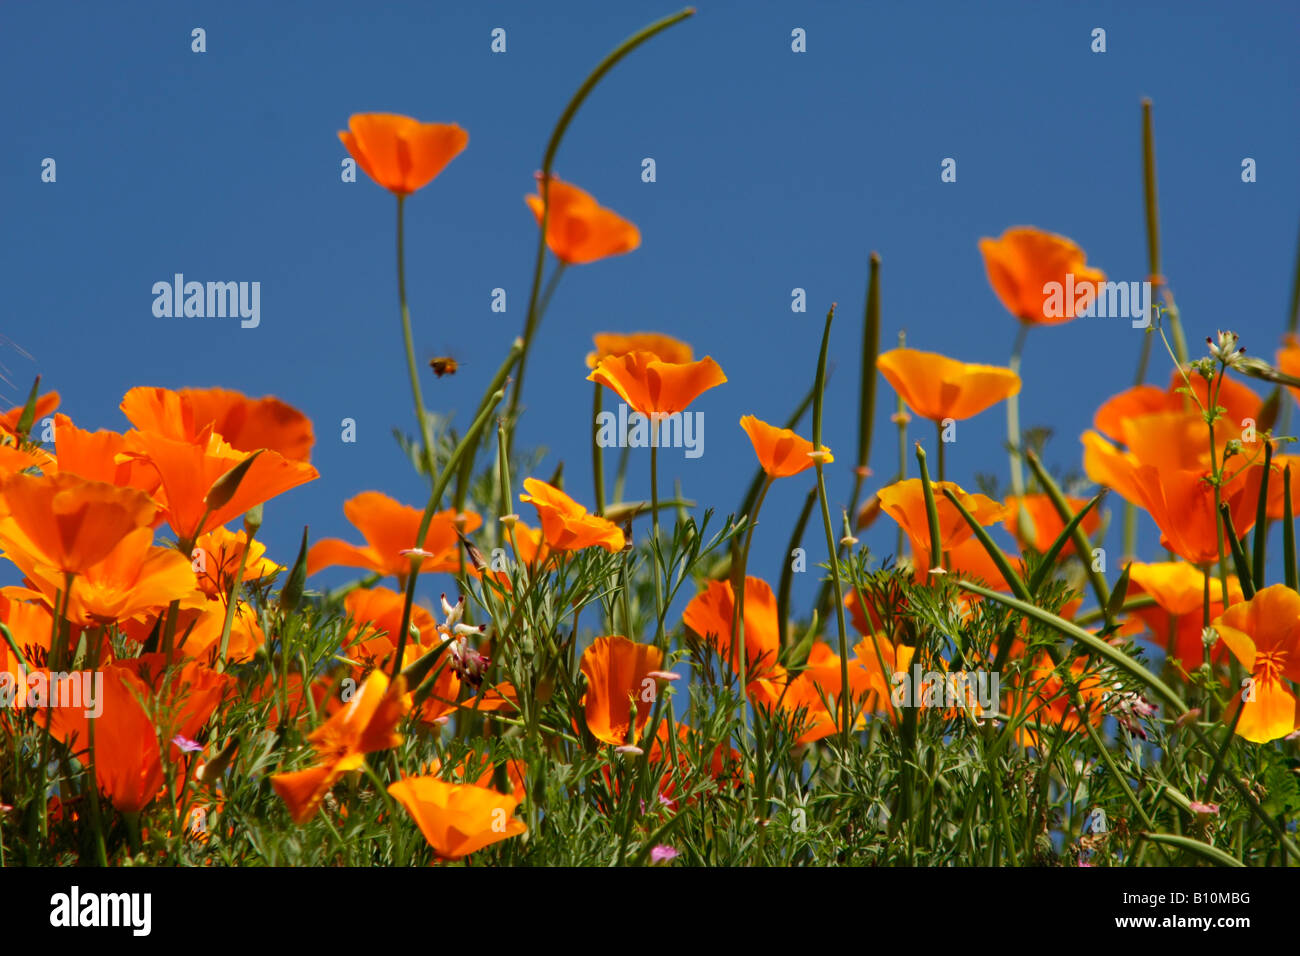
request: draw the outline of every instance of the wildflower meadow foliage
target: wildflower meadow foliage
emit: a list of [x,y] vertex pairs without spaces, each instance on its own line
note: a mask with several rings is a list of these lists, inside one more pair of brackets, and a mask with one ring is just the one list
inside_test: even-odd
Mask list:
[[[317,478],[314,424],[284,397],[140,383],[121,396],[122,430],[89,431],[61,412],[57,382],[35,381],[26,400],[0,416],[0,549],[22,583],[0,589],[0,864],[373,865],[1226,865],[1299,865],[1300,589],[1294,522],[1300,467],[1286,432],[1300,394],[1300,344],[1277,352],[1180,313],[1159,263],[1152,105],[1141,106],[1151,298],[1117,289],[1074,241],[1049,229],[1011,224],[1000,237],[968,237],[989,283],[968,293],[1002,306],[1013,351],[1000,367],[880,341],[882,260],[872,256],[864,311],[851,316],[829,302],[810,347],[787,358],[807,382],[808,400],[784,419],[728,402],[726,363],[668,335],[620,327],[616,311],[588,319],[594,349],[562,369],[527,364],[556,286],[642,246],[637,225],[553,169],[558,149],[586,96],[628,53],[690,17],[690,9],[650,25],[613,50],[561,113],[534,179],[520,158],[521,229],[538,228],[526,319],[462,430],[448,429],[434,385],[456,371],[455,359],[418,360],[406,284],[406,207],[437,191],[448,166],[474,162],[469,129],[386,112],[338,116],[339,139],[395,222],[399,313],[374,331],[409,384],[414,435],[404,450],[429,489],[423,500],[403,501],[377,468],[371,488],[337,504],[356,531],[272,554],[257,537],[283,497]],[[1069,320],[1135,305],[1134,385],[1104,402],[1073,453],[1087,479],[1058,481],[1020,424],[1022,347]],[[592,388],[591,457],[542,474],[514,438],[524,388],[584,373]],[[691,502],[677,483],[680,457],[663,455],[706,402],[715,428],[744,429],[754,456],[729,463],[738,502]],[[977,478],[945,460],[957,422],[1006,415],[1006,476]],[[778,481],[807,495],[778,576],[751,549],[765,499]],[[860,403],[847,408],[824,401],[829,353],[861,349]],[[895,410],[896,469],[882,476],[867,468],[877,403]],[[829,417],[859,421],[858,447],[827,448],[822,427]],[[812,606],[794,607],[791,576],[807,570],[821,581]],[[872,554],[857,536],[873,525],[891,528],[892,551]],[[1139,554],[1135,529],[1141,514],[1160,528],[1160,548]],[[1108,554],[1094,542],[1109,521],[1123,524],[1124,552]],[[624,478],[637,468],[650,479],[648,499],[624,500]],[[575,499],[563,478],[590,468],[595,495]],[[352,568],[352,583],[327,591],[317,575]],[[433,579],[440,599],[427,606],[416,587]],[[989,535],[997,528],[1016,541],[1008,552]]]

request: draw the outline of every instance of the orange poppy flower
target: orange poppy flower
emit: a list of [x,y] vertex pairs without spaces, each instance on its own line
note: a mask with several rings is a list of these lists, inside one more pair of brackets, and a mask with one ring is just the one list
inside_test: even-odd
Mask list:
[[[536,529],[530,527],[522,521],[516,519],[512,528],[512,535],[503,533],[503,543],[512,545],[516,563],[539,569],[544,568],[553,556],[540,528]],[[467,563],[466,572],[473,577],[494,582],[499,593],[510,593],[513,589],[509,569],[498,567],[494,570],[490,567],[482,572],[471,563]],[[563,554],[554,555],[557,565],[563,558]]]
[[683,364],[693,362],[693,351],[690,345],[665,334],[643,332],[626,334],[610,333],[600,333],[593,336],[596,350],[588,354],[586,361],[588,369],[595,369],[601,360],[607,357],[616,357],[639,351],[653,352],[661,361],[677,364]]
[[275,451],[287,459],[308,462],[314,439],[312,423],[303,413],[273,396],[252,399],[236,391],[218,388],[172,390],[155,387],[135,387],[127,392],[121,404],[121,410],[136,428],[181,441],[205,444],[209,426],[236,450],[248,453],[266,448]]
[[[255,582],[270,577],[283,570],[282,566],[264,557],[265,545],[256,539],[249,545],[246,530],[233,532],[224,527],[218,527],[196,539],[193,551],[193,562],[199,586],[210,599],[231,592],[242,559],[245,563],[242,578],[243,583]],[[247,558],[242,558],[245,550],[249,552]]]
[[[973,536],[962,542],[946,549],[947,559],[945,570],[982,583],[992,589],[1010,593],[1012,588],[1002,575],[1000,570],[980,541]],[[914,569],[926,569],[931,567],[927,536],[916,543],[920,549],[913,551]],[[1024,572],[1023,565],[1019,557],[1001,552],[1013,569],[1023,576]],[[960,599],[963,603],[979,601],[978,596],[965,595]]]
[[[1130,564],[1130,594],[1148,595],[1155,600],[1157,606],[1136,609],[1131,614],[1148,628],[1153,642],[1170,651],[1176,657],[1185,673],[1192,673],[1204,663],[1203,624],[1204,577],[1202,571],[1185,562],[1136,563]],[[1220,585],[1212,579],[1210,590],[1210,613],[1212,619],[1224,612]],[[1228,577],[1230,606],[1243,600],[1243,592],[1235,574]],[[1226,645],[1219,641],[1212,650],[1212,660],[1221,664],[1227,657]]]
[[[26,601],[20,596],[0,592],[0,621],[4,622],[12,634],[19,649],[23,651],[29,661],[43,659],[42,654],[48,655],[53,625],[53,612],[49,606],[40,601]],[[7,642],[0,641],[0,655],[10,653]],[[11,667],[2,668],[13,672],[18,662],[10,660]],[[75,644],[79,636],[75,627],[71,639]]]
[[[765,687],[757,702],[762,707],[778,706],[782,713],[792,716],[803,709],[803,722],[794,726],[796,744],[806,744],[830,735],[839,728],[839,703],[842,685],[840,658],[825,641],[816,641],[802,670],[787,686],[781,681],[764,681]],[[855,730],[865,727],[867,713],[889,707],[889,677],[882,672],[869,638],[854,647],[849,663],[849,686],[856,715]],[[893,666],[894,648],[883,637],[880,641],[881,655],[889,668]]]
[[[221,635],[224,627],[227,603],[224,598],[213,598],[196,607],[186,607],[183,603],[179,613],[176,634],[176,651],[190,658],[207,661],[213,660],[219,652]],[[258,613],[247,601],[241,600],[237,606],[233,617],[227,648],[227,660],[232,663],[250,662],[266,641],[265,635],[258,622]],[[142,644],[153,624],[152,619],[146,619],[146,626],[135,629],[129,625],[122,628]]]
[[[202,662],[190,660],[177,669],[169,669],[164,654],[155,652],[120,661],[117,665],[138,677],[149,690],[153,719],[160,738],[171,741],[177,734],[190,739],[196,737],[221,704],[238,686],[238,680],[232,675],[219,673]],[[168,745],[171,760],[179,759],[180,752],[174,743]]]
[[106,558],[130,531],[150,526],[158,510],[157,504],[142,492],[84,479],[71,473],[37,477],[19,473],[0,477],[0,496],[7,514],[0,519],[0,543],[8,551],[21,554],[33,564],[39,563],[66,573],[80,573]]
[[[741,418],[740,423],[750,439],[763,471],[771,478],[790,477],[814,466],[815,462],[811,455],[813,451],[812,443],[795,434],[791,429],[775,427],[749,414]],[[824,464],[834,460],[828,448],[822,446]]]
[[[344,504],[344,514],[366,539],[366,546],[360,547],[338,539],[324,539],[312,546],[308,553],[307,572],[309,576],[327,567],[343,566],[367,569],[385,575],[394,575],[404,581],[410,570],[410,556],[401,552],[414,548],[423,514],[422,510],[402,504],[380,492],[368,491],[356,495]],[[454,572],[459,570],[457,528],[468,535],[481,525],[481,517],[471,512],[457,513],[453,508],[433,514],[422,549],[433,556],[422,561],[421,572]]]
[[132,487],[151,495],[156,492],[160,484],[156,471],[143,461],[125,454],[126,439],[124,435],[108,430],[88,431],[77,428],[67,416],[58,413],[55,418],[56,471],[75,474],[88,480],[99,481],[123,487]]
[[[669,763],[672,753],[669,725],[666,720],[660,722],[655,739],[647,755],[647,761],[652,766],[660,769],[659,793],[664,801],[672,801],[680,781],[688,782],[691,771],[696,762],[691,756],[704,757],[707,751],[705,742],[700,739],[702,734],[682,721],[674,721],[678,761],[676,770],[661,765]],[[743,763],[740,751],[725,744],[716,744],[708,758],[705,770],[710,778],[719,784],[738,787],[744,784]],[[618,791],[617,782],[607,774],[606,778],[616,794]],[[687,802],[695,802],[693,797]]]
[[376,183],[400,197],[408,195],[428,184],[464,149],[468,141],[468,133],[456,124],[423,123],[407,116],[385,113],[361,113],[349,117],[349,130],[338,132],[339,138],[360,167]]
[[[1042,747],[1041,735],[1046,735],[1055,727],[1069,734],[1077,733],[1083,729],[1083,717],[1070,701],[1066,688],[1050,659],[1044,654],[1031,670],[1008,695],[1002,709],[1002,716],[1009,722],[1017,722],[1016,739],[1024,747]],[[1100,725],[1106,717],[1103,701],[1107,690],[1098,674],[1088,672],[1088,658],[1078,658],[1070,664],[1071,675],[1078,689],[1080,701],[1084,706],[1088,722],[1095,726]]]
[[538,513],[544,539],[549,548],[558,552],[582,550],[589,547],[598,546],[611,553],[621,551],[625,545],[625,536],[618,526],[603,518],[589,513],[587,509],[553,486],[533,478],[527,478],[523,484],[527,494],[520,494],[520,501],[533,504]]
[[[565,264],[584,264],[635,250],[640,244],[640,233],[635,225],[612,211],[600,206],[592,196],[581,189],[552,175],[549,188],[549,208],[546,242],[553,254]],[[524,199],[540,225],[543,218],[543,177],[538,174],[538,196],[528,195]]]
[[[4,434],[0,432],[0,476],[17,472],[38,468],[48,472],[56,469],[54,457],[38,447],[19,448],[16,444],[6,443]],[[0,514],[3,513],[3,502],[0,500]]]
[[377,670],[372,672],[345,707],[307,737],[320,758],[316,765],[306,770],[276,774],[271,777],[273,788],[286,804],[295,823],[303,823],[316,813],[325,795],[344,774],[360,768],[367,753],[400,745],[403,739],[394,729],[410,708],[404,679],[400,677],[390,688],[387,676]]
[[633,352],[620,356],[609,356],[601,360],[587,379],[604,385],[614,391],[634,410],[647,416],[666,415],[683,411],[703,392],[726,382],[727,378],[715,361],[707,356],[699,361],[677,364],[662,361],[652,352]]
[[[970,514],[982,525],[988,525],[1006,518],[1007,508],[982,494],[966,492],[953,482],[932,482],[942,549],[947,551],[972,539],[973,531],[957,509],[943,494],[943,488],[950,488]],[[884,511],[902,527],[911,544],[913,556],[928,558],[930,539],[929,525],[921,479],[916,478],[894,483],[876,492]],[[918,565],[917,571],[929,570]]]
[[[1004,528],[1018,540],[1042,554],[1047,552],[1065,527],[1048,494],[1028,494],[1022,497],[1010,496],[1006,498],[1008,514],[1003,523]],[[1094,533],[1100,528],[1101,518],[1098,508],[1094,507],[1084,518],[1080,525],[1088,535]],[[1024,507],[1032,523],[1032,540],[1026,540],[1019,526],[1020,507]],[[1066,496],[1066,503],[1075,514],[1087,504],[1088,498]],[[1064,557],[1074,554],[1074,544],[1068,540],[1059,554]]]
[[1242,691],[1242,711],[1235,733],[1255,743],[1264,743],[1286,736],[1300,726],[1300,707],[1293,688],[1285,682],[1300,682],[1300,595],[1283,584],[1276,584],[1257,592],[1251,600],[1232,606],[1213,622],[1222,642],[1250,673],[1250,682]]
[[[1030,227],[1015,227],[1007,230],[999,239],[983,238],[979,242],[989,280],[996,294],[1008,311],[1022,322],[1032,325],[1060,324],[1073,318],[1095,300],[1096,292],[1095,284],[1106,281],[1103,271],[1086,266],[1086,254],[1070,239]],[[1050,283],[1057,283],[1056,300],[1052,298]]]
[[[1171,374],[1169,387],[1163,390],[1154,385],[1140,385],[1127,389],[1104,402],[1094,415],[1094,428],[1114,441],[1129,444],[1126,424],[1160,412],[1179,413],[1188,416],[1199,429],[1197,437],[1202,448],[1206,446],[1205,423],[1194,403],[1183,391],[1187,386],[1180,371],[1176,369]],[[1261,416],[1263,401],[1250,387],[1226,376],[1219,385],[1217,404],[1225,409],[1225,416],[1215,429],[1226,434],[1215,437],[1222,442],[1234,437],[1232,425],[1239,431],[1243,420],[1249,418],[1258,422]],[[1203,407],[1209,407],[1210,384],[1198,374],[1190,374],[1191,389]]]
[[[100,790],[121,813],[140,813],[155,797],[165,782],[157,730],[141,702],[153,697],[147,684],[128,668],[115,664],[101,669],[93,680],[102,681],[98,691],[100,714],[95,720],[95,767]],[[88,762],[89,742],[89,720],[84,707],[50,707],[46,716],[50,734],[73,748],[75,754]],[[88,678],[92,672],[81,672],[63,680]],[[52,700],[56,691],[51,687]]]
[[127,434],[126,453],[147,459],[162,480],[158,496],[163,502],[167,521],[179,538],[191,539],[240,516],[253,507],[320,475],[311,464],[287,459],[274,450],[261,451],[243,476],[236,490],[222,506],[210,510],[207,498],[215,483],[250,456],[236,449],[214,432],[203,444],[170,439],[154,433],[133,430]]
[[1278,520],[1284,518],[1285,502],[1285,468],[1290,465],[1290,481],[1293,512],[1300,511],[1300,456],[1274,454],[1270,462],[1268,496],[1266,515],[1269,519]]
[[502,682],[491,687],[485,688],[478,694],[470,697],[460,703],[459,708],[470,711],[489,712],[499,710],[519,710],[517,693],[513,685],[508,682]]
[[[745,583],[744,608],[745,647],[748,677],[753,680],[785,671],[777,666],[780,644],[776,598],[770,586],[759,577],[748,576]],[[691,600],[683,612],[682,621],[693,632],[714,647],[719,656],[734,666],[731,639],[735,605],[735,597],[731,581],[709,580],[704,590]]]
[[[1218,561],[1218,514],[1215,509],[1214,492],[1202,471],[1141,465],[1136,471],[1135,477],[1140,503],[1160,528],[1162,546],[1195,564],[1201,565]],[[1238,536],[1245,534],[1255,525],[1256,509],[1263,469],[1254,465],[1239,474],[1220,490],[1221,501],[1227,504]]]
[[[59,405],[60,397],[58,391],[52,391],[38,397],[34,407],[33,423],[38,423],[44,418],[52,414]],[[0,414],[0,433],[15,435],[25,407],[25,403],[9,409]]]
[[[763,677],[751,684],[750,695],[756,706],[766,711],[777,709],[789,722],[795,745],[807,744],[829,736],[837,731],[839,714],[838,706],[833,710],[827,705],[836,703],[826,691],[808,673],[802,673],[791,679],[783,673],[779,678]],[[840,687],[838,677],[834,680],[836,688]]]
[[[343,642],[343,653],[369,667],[392,663],[386,659],[395,651],[405,603],[403,593],[384,587],[376,587],[370,589],[358,588],[348,593],[344,601],[344,606],[352,623]],[[412,604],[410,621],[418,630],[420,637],[418,643],[419,648],[432,648],[439,639],[436,620],[429,611],[418,604]]]
[[938,422],[948,419],[961,420],[971,418],[995,404],[1020,392],[1021,378],[1009,368],[964,363],[939,354],[909,349],[896,349],[880,355],[877,360],[877,368],[912,411],[924,418]]
[[437,855],[444,859],[458,859],[494,843],[527,832],[526,823],[512,816],[519,800],[476,785],[449,783],[432,776],[399,779],[388,787],[388,792],[406,808]]
[[[497,765],[493,763],[489,754],[470,750],[457,765],[444,765],[441,760],[435,758],[427,769],[429,774],[439,774],[445,781],[453,783],[472,783],[480,787],[491,788]],[[504,763],[512,793],[523,793],[526,768],[524,761],[516,759],[507,759]]]
[[[586,724],[595,738],[614,746],[637,743],[648,719],[657,690],[655,678],[648,676],[651,672],[662,670],[663,656],[658,648],[615,635],[597,638],[584,652],[580,661],[580,669],[588,681],[584,704]],[[631,728],[631,702],[637,705],[635,729]]]
[[[188,599],[191,605],[203,599],[189,560],[173,548],[152,546],[153,531],[146,526],[129,531],[102,560],[84,568],[75,580],[67,600],[65,618],[83,627],[112,624],[168,605],[171,601]],[[38,563],[22,552],[16,551],[8,555],[52,606],[65,586],[64,576],[54,567]]]

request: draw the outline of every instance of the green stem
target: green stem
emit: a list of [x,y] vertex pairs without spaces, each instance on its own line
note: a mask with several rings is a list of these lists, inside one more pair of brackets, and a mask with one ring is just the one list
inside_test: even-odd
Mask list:
[[665,641],[663,597],[663,584],[660,569],[660,535],[657,478],[657,458],[659,427],[660,423],[655,416],[651,416],[652,439],[650,450],[650,478],[652,519],[651,562],[654,586],[656,617],[655,646],[662,651],[666,651]]
[[431,481],[435,480],[435,469],[428,418],[423,400],[415,354],[406,289],[404,251],[404,206],[405,196],[399,195],[397,199],[397,265],[398,289],[403,336],[409,376],[420,434],[425,469]]
[[600,429],[598,424],[602,408],[602,392],[603,386],[599,383],[594,383],[592,438],[592,453],[593,475],[595,494],[595,514],[603,517],[605,508],[604,467],[603,451],[598,440]]
[[[1010,396],[1007,400],[1007,435],[1008,439],[1010,472],[1013,494],[1018,498],[1022,498],[1025,492],[1025,488],[1021,450],[1021,441],[1018,393]],[[1008,364],[1009,369],[1018,376],[1020,372],[1022,354],[1029,326],[1019,322],[1015,340]]]
[[[834,597],[837,621],[841,677],[840,699],[842,748],[847,759],[852,730],[851,715],[851,695],[849,691],[847,631],[844,613],[844,599],[837,548],[826,489],[823,458],[818,454],[814,459],[817,476],[817,486],[827,543],[831,574],[834,584]],[[826,318],[819,358],[814,396],[812,444],[815,454],[823,450],[822,432],[824,403],[824,391],[830,332],[835,310],[833,303]]]
[[[537,325],[537,309],[545,258],[547,232],[549,225],[549,188],[554,158],[570,123],[587,97],[609,71],[636,48],[661,32],[694,14],[694,8],[688,8],[649,25],[626,39],[600,62],[575,93],[560,116],[548,142],[544,155],[540,174],[543,208],[534,267],[534,273],[524,337],[526,348],[531,345],[531,332]],[[522,383],[522,373],[512,392],[506,416],[511,428],[512,442]]]

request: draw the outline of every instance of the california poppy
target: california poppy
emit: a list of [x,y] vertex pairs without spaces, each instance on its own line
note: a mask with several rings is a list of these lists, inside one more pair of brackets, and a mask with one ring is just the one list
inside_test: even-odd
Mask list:
[[[1300,343],[1292,336],[1288,336],[1284,347],[1276,354],[1276,369],[1294,378],[1300,378]],[[1288,386],[1288,390],[1296,401],[1300,403],[1300,388],[1293,386]]]
[[[778,670],[777,660],[780,644],[776,598],[769,584],[758,577],[748,576],[745,583],[744,610],[745,648],[747,660],[746,673],[752,681]],[[703,591],[695,596],[683,611],[682,622],[694,633],[711,644],[722,658],[734,667],[731,642],[735,604],[734,590],[730,581],[709,580]]]
[[582,550],[589,547],[598,546],[611,553],[621,551],[625,545],[625,536],[618,526],[603,518],[589,513],[587,509],[553,486],[533,478],[527,478],[523,484],[527,494],[520,494],[520,501],[533,504],[537,511],[546,545],[552,550],[557,552]]
[[[500,762],[494,764],[489,754],[471,750],[466,752],[458,764],[445,764],[435,757],[428,769],[430,773],[438,774],[442,780],[453,783],[472,783],[483,788],[491,788],[493,779]],[[526,766],[525,762],[514,758],[503,761],[512,792],[523,793]]]
[[1214,621],[1214,627],[1231,652],[1251,674],[1241,694],[1243,708],[1236,728],[1237,734],[1255,743],[1264,743],[1286,736],[1300,726],[1300,708],[1293,688],[1285,682],[1300,682],[1300,594],[1283,584],[1276,584],[1257,592],[1252,599],[1229,608]]
[[[969,513],[984,526],[1006,518],[1007,508],[982,494],[967,492],[953,482],[932,482],[942,550],[954,548],[972,538],[973,531],[957,509],[942,492],[946,488],[951,489]],[[909,539],[915,556],[925,558],[924,564],[929,562],[930,536],[928,519],[921,480],[917,478],[894,483],[877,492],[884,511],[900,525]],[[918,563],[917,571],[929,570]]]
[[[128,668],[114,664],[101,669],[97,678],[86,672],[67,676],[64,680],[91,678],[102,683],[99,688],[101,712],[95,720],[95,769],[100,791],[123,813],[139,813],[156,797],[164,783],[161,753],[156,729],[141,701],[150,700],[153,695],[147,684]],[[90,748],[89,720],[84,707],[50,707],[46,713],[50,733],[84,758]]]
[[464,149],[468,141],[468,133],[456,124],[423,123],[407,116],[385,113],[361,113],[349,117],[349,130],[337,134],[360,168],[375,182],[400,197],[408,195],[428,184]]
[[653,352],[634,352],[619,356],[608,356],[601,360],[587,379],[602,384],[614,391],[634,410],[648,416],[665,415],[683,411],[703,392],[727,381],[725,374],[713,359],[707,356],[699,361],[678,364],[662,361]]
[[[59,405],[60,397],[58,391],[51,391],[37,397],[34,407],[33,422],[38,422],[52,414]],[[10,435],[16,435],[18,426],[26,407],[25,403],[0,413],[0,433],[6,433]]]
[[[1169,387],[1165,389],[1149,384],[1134,386],[1110,398],[1099,407],[1094,417],[1094,428],[1114,441],[1128,443],[1127,426],[1145,416],[1163,412],[1181,413],[1193,419],[1199,427],[1200,444],[1208,454],[1204,421],[1196,405],[1186,393],[1188,382],[1201,407],[1210,407],[1210,383],[1197,373],[1185,377],[1179,369],[1172,371]],[[1259,422],[1264,401],[1248,386],[1226,376],[1219,383],[1216,397],[1217,405],[1225,409],[1224,417],[1216,427],[1224,436],[1215,435],[1220,442],[1238,436],[1243,422],[1247,418]]]
[[192,539],[243,514],[251,508],[318,476],[317,470],[308,463],[287,459],[274,450],[259,451],[232,494],[215,508],[208,497],[217,482],[251,456],[236,449],[214,432],[203,443],[171,439],[155,433],[133,430],[127,434],[126,453],[146,459],[158,473],[162,483],[158,493],[163,502],[168,523],[181,539]]
[[406,808],[437,855],[444,859],[458,859],[494,843],[527,832],[526,824],[512,815],[519,801],[514,795],[504,795],[488,788],[475,785],[450,783],[433,776],[404,778],[390,785],[387,791]]
[[[553,254],[565,264],[584,264],[635,250],[640,244],[640,233],[635,225],[612,211],[600,206],[592,196],[581,189],[552,175],[549,186],[546,242]],[[525,200],[540,225],[543,221],[545,186],[543,177],[538,174],[538,196],[528,195]]]
[[[637,744],[650,715],[650,709],[656,697],[657,685],[652,673],[662,669],[663,660],[662,651],[651,645],[641,644],[621,636],[598,637],[584,652],[580,661],[580,669],[587,681],[584,708],[586,723],[593,736],[606,743],[616,746]],[[632,730],[631,709],[634,702],[637,708],[635,726]]]
[[[423,510],[401,504],[385,494],[369,491],[356,495],[344,504],[344,512],[349,521],[361,532],[366,542],[365,547],[353,545],[339,539],[323,539],[312,546],[308,554],[307,572],[310,576],[327,567],[340,566],[363,568],[385,575],[394,575],[403,581],[410,571],[410,555],[402,553],[414,548],[423,515]],[[452,508],[433,514],[422,548],[432,556],[422,562],[424,572],[459,571],[457,529],[470,534],[482,524],[480,516],[471,512],[458,513]]]
[[[250,545],[246,531],[242,529],[233,532],[224,527],[217,527],[196,539],[193,551],[193,563],[199,586],[209,598],[213,598],[231,591],[242,560],[243,566],[242,582],[249,583],[268,578],[283,570],[282,566],[264,557],[266,546],[255,538]],[[244,557],[245,549],[249,553]]]
[[939,354],[909,349],[897,349],[881,354],[877,359],[877,368],[912,411],[922,417],[938,422],[948,419],[961,420],[971,418],[995,404],[1019,393],[1021,386],[1020,376],[1010,369],[992,366],[964,363]]
[[[740,423],[750,439],[763,470],[771,479],[793,476],[815,465],[812,443],[794,433],[791,429],[775,427],[750,415],[741,418]],[[823,462],[828,463],[834,460],[829,450],[823,445]]]
[[[1041,554],[1047,552],[1065,527],[1050,497],[1045,494],[1039,493],[1026,495],[1022,497],[1008,496],[1005,503],[1009,512],[1003,523],[1004,528],[1019,540]],[[1094,507],[1084,518],[1080,525],[1086,533],[1094,533],[1100,528],[1101,518],[1098,508]],[[1022,506],[1032,523],[1032,537],[1027,539],[1020,527],[1020,514]],[[1065,501],[1073,513],[1078,513],[1087,503],[1087,499],[1067,496]],[[1073,543],[1067,540],[1060,553],[1064,557],[1074,553]]]
[[55,417],[55,441],[57,461],[52,470],[79,475],[88,480],[99,481],[123,487],[132,487],[151,495],[157,491],[160,481],[156,471],[141,459],[125,455],[126,440],[124,435],[110,430],[89,431],[78,428],[67,416],[58,413]]
[[252,399],[236,391],[221,388],[172,390],[155,387],[135,387],[127,392],[121,404],[122,411],[136,428],[183,441],[204,442],[209,427],[238,451],[251,452],[264,448],[273,450],[290,460],[309,461],[314,439],[312,423],[303,413],[273,396]]
[[[1006,309],[1019,320],[1030,325],[1050,325],[1068,321],[1094,301],[1097,293],[1096,284],[1106,281],[1102,270],[1088,267],[1084,251],[1068,238],[1030,227],[1016,227],[1007,230],[999,239],[983,238],[979,242],[990,284]],[[1050,283],[1056,283],[1055,301]]]
[[[65,601],[65,618],[83,627],[109,625],[187,598],[194,604],[204,602],[189,560],[173,548],[152,546],[153,532],[146,526],[129,531],[103,559],[82,569]],[[8,555],[52,606],[65,586],[63,575],[53,567],[32,561],[25,553],[15,550]]]
[[[1174,655],[1185,674],[1190,674],[1204,663],[1203,625],[1204,572],[1186,562],[1133,563],[1129,566],[1130,594],[1145,594],[1155,600],[1156,606],[1135,609],[1131,614],[1150,630],[1151,640]],[[1211,618],[1216,617],[1224,611],[1221,588],[1217,582],[1212,580],[1209,592]],[[1234,574],[1228,577],[1229,604],[1235,604],[1244,599],[1241,585]],[[1213,649],[1213,661],[1222,662],[1227,654],[1226,645],[1220,641]]]
[[[187,657],[206,661],[218,654],[226,616],[227,602],[223,597],[209,599],[197,606],[182,603],[177,616],[176,639],[176,651]],[[226,660],[231,663],[249,662],[266,642],[265,634],[259,624],[257,610],[245,600],[240,600],[231,619],[231,630],[227,640]],[[118,626],[142,644],[153,627],[153,619],[147,619],[144,626],[134,627],[131,622]]]
[[[1214,490],[1202,471],[1141,465],[1135,473],[1136,486],[1143,506],[1160,528],[1162,545],[1194,564],[1202,565],[1218,561],[1219,552],[1218,513],[1215,508]],[[1220,489],[1220,501],[1228,506],[1235,530],[1239,535],[1247,533],[1254,526],[1262,469],[1256,466],[1244,469]]]
[[[1030,670],[1018,679],[1003,703],[1002,716],[1016,727],[1016,739],[1022,746],[1042,748],[1044,735],[1056,728],[1068,735],[1082,731],[1085,716],[1090,725],[1100,725],[1107,715],[1103,703],[1107,689],[1099,674],[1090,667],[1088,658],[1078,657],[1070,664],[1070,674],[1085,712],[1080,713],[1071,700],[1069,692],[1057,669],[1046,655],[1042,655]],[[1050,734],[1045,740],[1050,744]]]
[[0,519],[0,542],[8,551],[22,553],[29,560],[66,573],[80,573],[105,558],[129,532],[149,526],[159,508],[150,497],[139,491],[87,480],[72,474],[34,476],[18,473],[0,477],[0,495],[7,514]]
[[391,687],[386,675],[375,669],[346,705],[307,738],[320,757],[317,764],[305,770],[272,775],[272,787],[286,804],[295,823],[303,823],[316,813],[325,795],[344,774],[360,768],[367,753],[400,745],[403,739],[394,729],[410,708],[404,679],[400,677]]
[[[350,591],[344,601],[344,607],[352,623],[343,641],[343,652],[350,657],[370,666],[383,665],[396,648],[405,603],[403,593],[385,587],[359,588]],[[419,632],[418,646],[432,647],[437,638],[437,624],[432,614],[419,604],[412,604],[410,622]]]
[[588,369],[595,369],[602,359],[612,356],[620,356],[639,351],[653,352],[661,361],[678,364],[688,363],[693,360],[693,351],[690,345],[665,334],[640,332],[627,334],[611,333],[599,333],[594,336],[595,351],[588,354],[586,361]]
[[[0,432],[0,476],[7,474],[39,468],[46,472],[56,470],[54,457],[37,446],[20,447],[11,441],[6,441],[4,435]],[[2,501],[0,501],[0,514],[3,514]]]

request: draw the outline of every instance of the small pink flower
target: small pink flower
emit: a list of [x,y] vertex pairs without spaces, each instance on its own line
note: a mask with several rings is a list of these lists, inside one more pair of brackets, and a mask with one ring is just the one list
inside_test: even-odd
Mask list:
[[1213,815],[1217,815],[1219,811],[1219,805],[1215,804],[1209,804],[1196,801],[1191,801],[1188,808],[1193,812],[1198,814]]
[[171,743],[180,749],[183,753],[193,753],[202,751],[204,746],[179,734],[172,738]]
[[680,855],[676,849],[666,845],[659,845],[652,848],[650,856],[652,863],[662,863],[670,861]]

